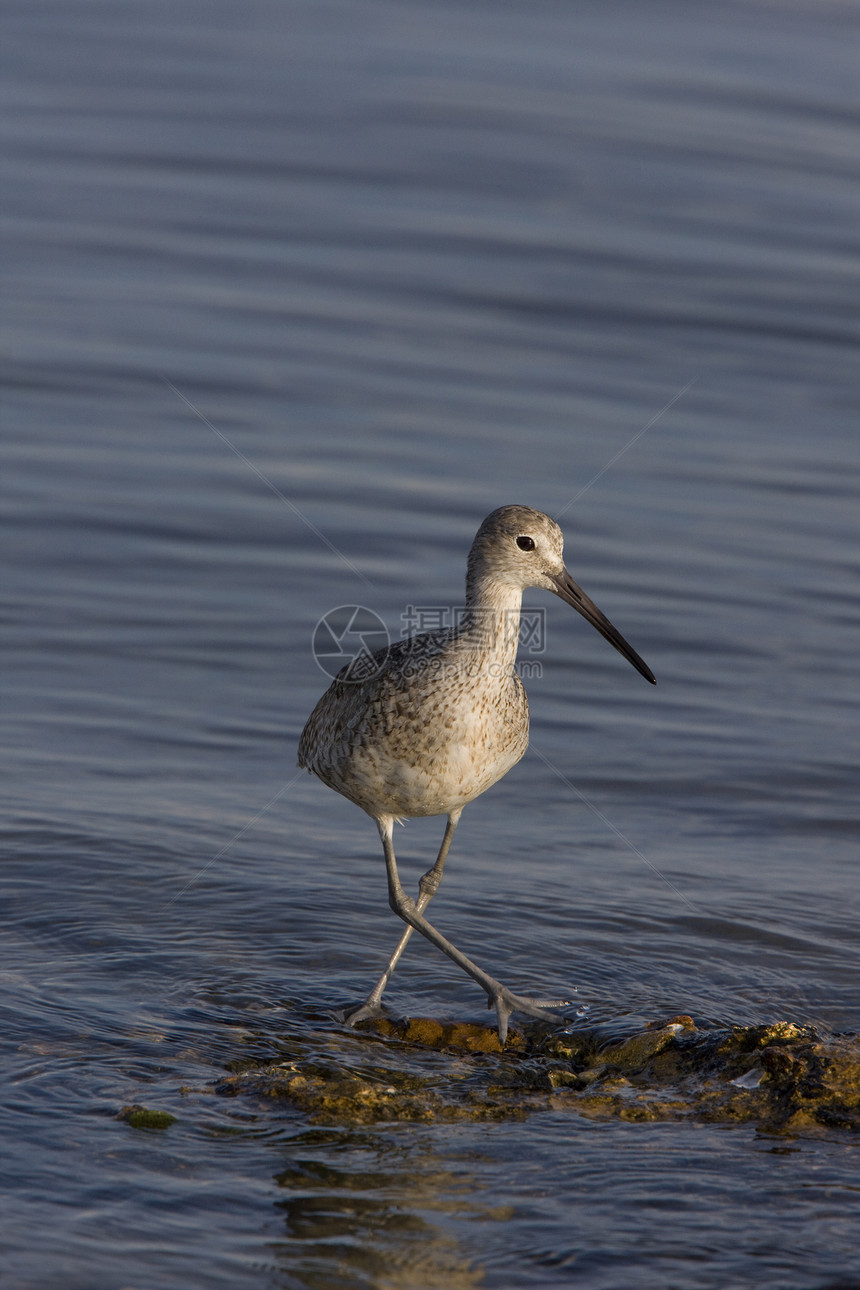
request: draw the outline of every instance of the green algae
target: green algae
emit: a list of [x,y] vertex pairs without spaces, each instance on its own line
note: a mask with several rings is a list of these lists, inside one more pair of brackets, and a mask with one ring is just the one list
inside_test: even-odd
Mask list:
[[168,1112],[147,1108],[139,1104],[132,1104],[122,1108],[116,1118],[125,1122],[135,1129],[164,1131],[176,1122],[176,1117]]

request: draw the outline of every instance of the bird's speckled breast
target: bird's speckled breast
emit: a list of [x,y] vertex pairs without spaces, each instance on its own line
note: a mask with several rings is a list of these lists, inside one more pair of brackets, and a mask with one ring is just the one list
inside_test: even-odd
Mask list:
[[336,681],[322,697],[307,724],[299,748],[299,761],[328,785],[374,816],[412,817],[445,814],[475,799],[519,761],[528,746],[528,705],[525,690],[511,666],[493,671],[485,654],[465,659],[461,649],[450,652],[442,644],[432,657],[390,659],[381,675],[360,686]]

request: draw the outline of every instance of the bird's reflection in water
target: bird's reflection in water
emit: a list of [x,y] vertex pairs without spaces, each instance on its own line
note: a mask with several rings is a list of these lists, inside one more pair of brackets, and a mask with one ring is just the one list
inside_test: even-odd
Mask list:
[[287,1241],[275,1243],[278,1258],[297,1285],[310,1287],[363,1286],[393,1290],[444,1285],[452,1290],[469,1290],[483,1283],[483,1268],[462,1250],[456,1231],[457,1222],[505,1220],[510,1214],[476,1202],[475,1182],[466,1170],[458,1174],[440,1160],[427,1136],[416,1140],[413,1126],[406,1141],[398,1130],[375,1132],[311,1130],[291,1140],[289,1165],[275,1176],[286,1196],[278,1204],[285,1214]]

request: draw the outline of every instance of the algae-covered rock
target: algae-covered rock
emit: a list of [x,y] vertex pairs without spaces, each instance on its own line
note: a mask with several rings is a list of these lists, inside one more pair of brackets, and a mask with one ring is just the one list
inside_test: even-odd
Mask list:
[[253,1073],[247,1071],[221,1080],[216,1087],[217,1092],[228,1095],[250,1094],[269,1099],[285,1099],[307,1115],[315,1123],[369,1124],[390,1121],[427,1122],[442,1120],[509,1118],[523,1112],[509,1103],[500,1103],[493,1095],[478,1096],[462,1087],[452,1097],[449,1090],[434,1087],[433,1081],[404,1080],[397,1072],[392,1072],[390,1081],[370,1079],[348,1071],[321,1071],[313,1061],[298,1067],[294,1064],[286,1070],[276,1065],[266,1066]]
[[589,1116],[652,1119],[694,1117],[710,1122],[753,1122],[768,1132],[791,1131],[816,1127],[860,1128],[860,1043],[853,1037],[820,1038],[812,1029],[785,1022],[765,1026],[695,1031],[687,1018],[636,1034],[624,1042],[599,1050],[599,1064],[587,1066],[576,1079],[563,1081],[574,1090],[571,1100],[578,1111]]
[[360,1030],[330,1035],[331,1053],[310,1052],[291,1061],[248,1063],[219,1082],[218,1093],[282,1100],[318,1123],[357,1123],[522,1117],[537,1109],[565,1109],[588,1117],[644,1121],[697,1118],[709,1122],[753,1122],[768,1133],[860,1129],[860,1040],[851,1036],[820,1037],[813,1029],[787,1021],[755,1027],[699,1028],[684,1014],[647,1023],[623,1018],[601,1026],[527,1027],[524,1033],[513,1032],[502,1052],[494,1027],[446,1023],[432,1018],[368,1020]]
[[[440,1049],[452,1049],[470,1052],[488,1052],[499,1053],[503,1051],[495,1028],[476,1024],[442,1022],[432,1018],[409,1018],[398,1021],[379,1018],[369,1023],[374,1032],[387,1037],[396,1038],[405,1042]],[[526,1048],[524,1036],[515,1030],[510,1030],[505,1050],[521,1051]]]
[[139,1104],[132,1104],[122,1108],[116,1118],[127,1123],[132,1127],[136,1129],[163,1131],[176,1122],[176,1117],[168,1112],[147,1108]]

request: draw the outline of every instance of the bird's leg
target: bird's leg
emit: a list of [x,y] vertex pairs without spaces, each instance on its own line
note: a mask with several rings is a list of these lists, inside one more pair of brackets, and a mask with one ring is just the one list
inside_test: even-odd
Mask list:
[[449,941],[425,919],[417,903],[405,894],[399,879],[392,838],[393,822],[392,817],[382,817],[377,822],[384,848],[389,886],[389,902],[392,908],[410,927],[418,931],[441,950],[485,990],[488,997],[488,1006],[495,1006],[500,1044],[504,1046],[507,1037],[508,1023],[511,1013],[517,1010],[546,1020],[545,1009],[565,1007],[569,1000],[539,1000],[516,995],[481,969]]
[[[461,808],[449,814],[444,835],[437,858],[432,868],[423,875],[419,882],[419,897],[416,903],[416,908],[420,914],[437,892],[442,879],[446,859],[461,813]],[[382,995],[405,948],[414,931],[413,926],[407,926],[384,972],[363,1004],[345,1016],[348,1025],[353,1025],[362,1020],[379,1014]]]

